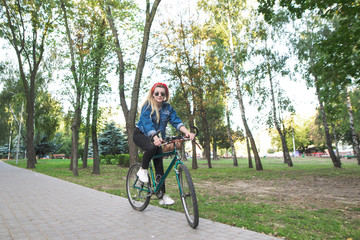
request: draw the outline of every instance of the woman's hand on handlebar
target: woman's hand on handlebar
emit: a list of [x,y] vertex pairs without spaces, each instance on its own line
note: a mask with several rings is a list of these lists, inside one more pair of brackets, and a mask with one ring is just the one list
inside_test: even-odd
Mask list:
[[195,136],[195,134],[190,132],[186,133],[185,136],[187,138],[191,138],[189,139],[194,140]]
[[160,146],[161,145],[163,141],[162,138],[161,138],[156,135],[153,137],[153,144],[156,146]]
[[192,133],[188,130],[187,130],[185,126],[181,126],[179,130],[184,134],[185,134],[186,139],[187,138],[190,138],[191,140],[195,140],[194,139],[196,135],[193,133]]

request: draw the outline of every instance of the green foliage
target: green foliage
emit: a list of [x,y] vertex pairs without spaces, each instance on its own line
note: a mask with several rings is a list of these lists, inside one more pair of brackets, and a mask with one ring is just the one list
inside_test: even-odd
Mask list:
[[63,132],[58,132],[55,136],[54,141],[55,146],[56,144],[56,153],[66,154],[68,157],[71,153],[71,135],[68,134]]
[[[125,167],[129,167],[130,165],[130,158],[129,154],[117,154],[115,155],[109,155],[103,156],[105,155],[99,155],[100,160],[102,165],[117,165]],[[138,159],[142,159],[142,154],[140,154]]]
[[35,154],[39,157],[41,158],[52,153],[55,153],[57,149],[57,147],[53,142],[49,142],[45,141],[48,139],[44,138],[43,141],[35,145]]
[[125,136],[121,131],[120,129],[115,126],[115,123],[111,122],[105,126],[105,128],[102,133],[100,133],[98,141],[99,147],[99,153],[102,155],[117,154],[121,154],[128,153],[128,149],[127,140]]
[[42,91],[38,93],[36,101],[35,110],[36,114],[35,115],[35,126],[36,124],[35,133],[36,131],[35,138],[35,142],[39,142],[45,137],[47,138],[47,142],[53,140],[58,129],[60,122],[60,118],[62,114],[61,104],[50,95],[50,93]]
[[[358,38],[360,31],[360,18],[357,16],[360,11],[360,5],[353,1],[343,1],[339,0],[331,1],[313,1],[309,0],[303,1],[284,0],[280,0],[280,6],[286,8],[292,13],[294,17],[299,18],[304,17],[309,10],[311,13],[320,17],[325,20],[333,22],[331,31],[327,35],[325,38],[321,39],[320,45],[323,53],[325,53],[324,58],[325,62],[328,63],[327,66],[331,71],[327,73],[332,76],[326,80],[337,84],[346,84],[350,78],[354,78],[359,84],[359,79],[360,71],[358,67],[360,62],[359,53],[359,43]],[[265,19],[272,22],[275,1],[271,1],[259,0],[259,11],[265,13]]]
[[[326,142],[322,125],[320,118],[315,116],[307,118],[302,118],[301,115],[292,115],[291,118],[284,119],[286,128],[283,130],[286,134],[286,141],[288,145],[289,151],[293,151],[293,136],[295,141],[295,149],[303,152],[311,145],[318,149],[322,149],[326,148]],[[282,146],[280,138],[276,130],[274,129],[270,129],[269,132],[271,139],[272,146],[274,146],[277,150],[282,151]]]
[[[21,83],[19,80],[19,72],[11,62],[1,62],[3,68],[0,77],[0,83],[3,87],[0,93],[0,133],[1,131],[0,140],[0,144],[9,144],[9,138],[11,137],[12,141],[10,144],[12,149],[14,139],[15,139],[19,128],[18,124],[20,120],[21,116],[21,112],[22,104],[26,100],[23,92]],[[16,116],[17,122],[15,119]]]
[[276,151],[275,150],[271,148],[267,150],[267,153],[272,154]]
[[0,146],[0,159],[4,159],[7,158],[9,151],[9,150],[8,146],[4,145],[6,146]]

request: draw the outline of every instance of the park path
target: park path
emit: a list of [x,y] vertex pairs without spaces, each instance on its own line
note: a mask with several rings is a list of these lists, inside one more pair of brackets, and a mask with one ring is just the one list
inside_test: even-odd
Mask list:
[[184,214],[170,210],[149,205],[147,209],[142,212],[134,211],[125,198],[98,191],[25,169],[15,167],[0,161],[0,240],[8,240],[12,239],[19,240],[32,239],[36,240],[47,239],[72,239],[102,240],[113,239],[139,239],[143,240],[152,239],[161,240],[194,239],[219,240],[217,239],[265,240],[278,239],[270,236],[223,224],[214,222],[204,219],[200,219],[199,227],[195,229],[190,228],[187,223]]

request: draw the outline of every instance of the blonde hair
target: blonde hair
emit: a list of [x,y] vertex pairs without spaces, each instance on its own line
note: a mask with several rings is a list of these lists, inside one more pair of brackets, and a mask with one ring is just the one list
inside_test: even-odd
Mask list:
[[153,87],[152,87],[149,92],[147,97],[141,109],[143,109],[146,104],[148,109],[150,106],[151,108],[150,118],[155,111],[156,115],[156,119],[158,124],[160,120],[159,106],[156,104],[156,101],[153,96],[153,94],[156,88],[161,88],[165,89],[165,97],[163,101],[164,102],[168,102],[170,97],[168,89],[165,86],[161,85],[157,85]]

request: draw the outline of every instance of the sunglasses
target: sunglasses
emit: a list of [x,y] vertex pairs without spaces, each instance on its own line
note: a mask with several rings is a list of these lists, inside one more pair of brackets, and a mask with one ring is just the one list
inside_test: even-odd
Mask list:
[[165,97],[165,93],[163,92],[155,92],[155,94],[154,92],[155,96],[157,96],[162,95],[160,96]]

